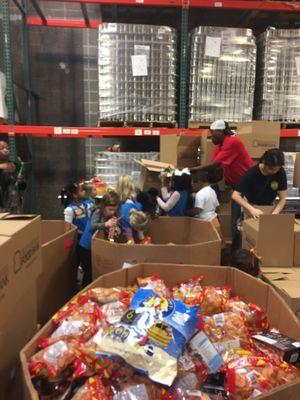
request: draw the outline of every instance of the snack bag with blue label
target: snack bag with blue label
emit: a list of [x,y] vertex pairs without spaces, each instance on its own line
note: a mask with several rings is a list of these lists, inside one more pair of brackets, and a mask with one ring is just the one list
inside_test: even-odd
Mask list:
[[182,352],[185,345],[195,332],[198,324],[198,319],[197,314],[199,307],[188,307],[180,301],[161,298],[155,292],[150,289],[146,289],[140,288],[133,297],[131,304],[128,310],[124,315],[120,322],[108,328],[103,335],[95,336],[94,340],[97,345],[97,353],[101,354],[103,353],[121,356],[126,362],[140,372],[149,376],[153,381],[170,386],[173,382],[177,374],[177,360]]

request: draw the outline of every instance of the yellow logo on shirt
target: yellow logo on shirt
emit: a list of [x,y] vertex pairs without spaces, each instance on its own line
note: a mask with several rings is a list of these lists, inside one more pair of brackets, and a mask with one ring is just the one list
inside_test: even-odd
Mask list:
[[272,181],[270,185],[272,190],[277,191],[279,186],[279,185],[277,181]]

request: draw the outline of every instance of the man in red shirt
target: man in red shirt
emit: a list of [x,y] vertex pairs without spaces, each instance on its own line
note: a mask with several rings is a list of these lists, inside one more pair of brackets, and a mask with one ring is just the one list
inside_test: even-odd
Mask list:
[[[247,151],[243,142],[231,130],[227,122],[223,120],[217,120],[210,125],[212,143],[216,146],[215,147],[212,157],[212,163],[220,165],[222,169],[226,182],[234,188],[248,169],[255,165],[254,164]],[[238,220],[241,218],[241,207],[236,202],[232,200],[231,207],[231,218],[232,240],[232,250],[238,250],[241,246],[241,235],[237,227]],[[201,166],[192,169],[200,169],[205,166]]]

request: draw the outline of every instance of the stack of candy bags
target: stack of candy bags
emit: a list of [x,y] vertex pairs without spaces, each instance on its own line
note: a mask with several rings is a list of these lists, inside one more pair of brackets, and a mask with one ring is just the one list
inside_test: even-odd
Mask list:
[[253,398],[300,377],[300,373],[296,366],[283,361],[283,355],[277,350],[253,338],[262,332],[277,333],[269,325],[266,315],[258,306],[231,295],[230,287],[205,286],[202,275],[169,288],[160,277],[153,276],[146,278],[138,278],[137,285],[125,288],[94,288],[80,294],[64,306],[53,318],[55,328],[50,337],[39,339],[39,350],[29,359],[29,368],[33,383],[41,399],[79,400],[207,400],[224,399],[241,400]]

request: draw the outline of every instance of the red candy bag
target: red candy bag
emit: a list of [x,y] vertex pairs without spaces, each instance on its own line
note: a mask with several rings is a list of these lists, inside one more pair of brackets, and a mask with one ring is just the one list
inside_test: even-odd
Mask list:
[[215,287],[207,286],[203,288],[200,299],[201,310],[200,311],[202,315],[209,316],[215,314],[220,313],[224,310],[224,306],[226,302],[230,297],[230,293],[231,289],[230,287]]

